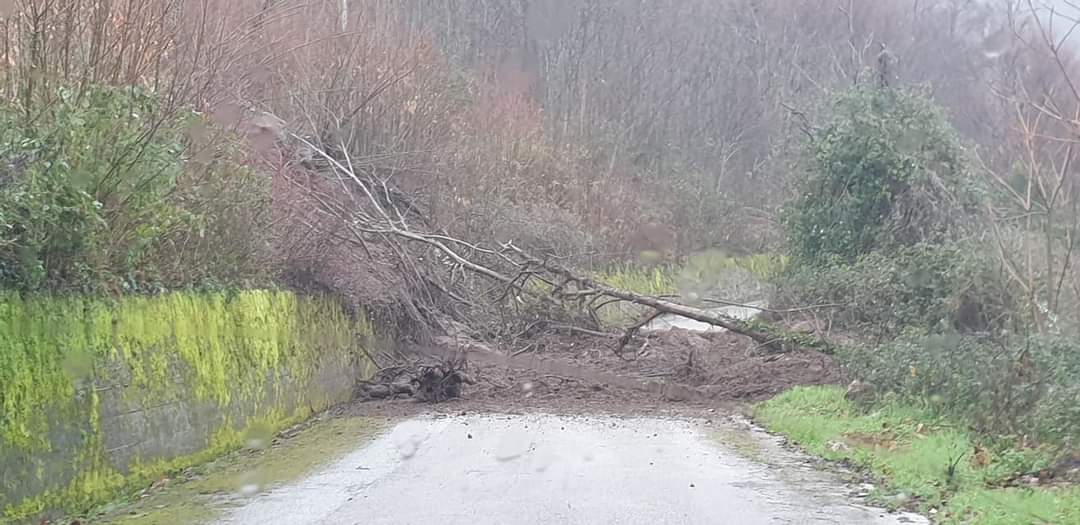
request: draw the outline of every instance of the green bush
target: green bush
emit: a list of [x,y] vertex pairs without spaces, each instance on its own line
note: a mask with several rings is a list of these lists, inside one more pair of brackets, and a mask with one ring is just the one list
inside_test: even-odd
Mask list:
[[[53,107],[29,120],[14,106],[0,109],[3,131],[0,140],[0,157],[9,169],[0,200],[5,251],[0,254],[0,277],[4,286],[30,290],[61,282],[83,284],[95,281],[104,269],[115,265],[108,259],[121,254],[113,246],[124,244],[120,271],[137,268],[149,244],[177,218],[174,210],[163,204],[178,175],[181,148],[175,129],[161,129],[155,138],[143,138],[145,116],[155,114],[155,101],[135,90],[90,90],[79,97],[62,89]],[[124,224],[123,240],[116,228],[110,228],[110,222]]]
[[948,243],[943,245],[922,244],[899,248],[887,253],[877,252],[864,255],[851,262],[836,260],[831,264],[796,265],[777,280],[777,295],[773,303],[786,306],[833,305],[820,311],[828,317],[833,329],[859,334],[866,339],[881,340],[893,337],[910,328],[936,333],[948,331],[989,332],[1011,327],[1014,320],[1015,300],[996,267],[972,243]]
[[785,222],[794,264],[777,280],[777,306],[831,305],[816,312],[831,330],[855,336],[856,345],[840,350],[840,357],[853,376],[869,383],[878,401],[896,399],[964,418],[984,432],[1054,441],[1073,439],[1080,434],[1080,342],[1061,337],[1016,335],[1033,332],[1032,314],[997,258],[976,241],[965,238],[974,207],[984,193],[966,170],[962,149],[942,112],[923,96],[910,92],[859,88],[844,94],[836,102],[832,119],[812,140],[813,168],[803,192],[786,213]]
[[1074,439],[1080,435],[1080,353],[1080,342],[1072,338],[1040,335],[999,337],[995,338],[955,333],[932,335],[911,331],[884,345],[849,349],[842,357],[852,373],[866,382],[879,397],[891,397],[960,417],[971,422],[981,431],[1006,436],[1027,436],[1032,439],[1051,441]]
[[[61,88],[55,98],[31,111],[11,104],[0,104],[0,287],[20,290],[133,291],[200,284],[189,279],[167,275],[162,263],[177,259],[176,240],[219,230],[215,212],[230,209],[226,206],[206,206],[228,195],[268,195],[255,179],[236,176],[245,172],[227,157],[228,140],[210,148],[206,165],[196,168],[186,144],[188,131],[203,122],[191,112],[165,110],[154,97],[136,88],[99,88],[75,91]],[[248,182],[240,193],[224,191],[237,179]],[[210,249],[202,254],[202,267],[217,261]],[[238,208],[249,214],[261,209],[248,201]],[[236,266],[234,260],[220,267]],[[207,272],[195,272],[204,279]]]
[[834,103],[831,119],[813,138],[808,148],[813,164],[800,196],[786,212],[784,221],[791,251],[798,259],[814,263],[836,259],[851,261],[873,251],[944,240],[963,217],[963,211],[974,203],[975,189],[973,179],[967,172],[963,150],[943,111],[922,94],[902,90],[857,88],[841,95]]

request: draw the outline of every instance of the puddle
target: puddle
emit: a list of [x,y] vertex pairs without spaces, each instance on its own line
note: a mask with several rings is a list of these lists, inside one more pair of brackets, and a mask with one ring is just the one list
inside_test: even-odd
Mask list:
[[733,450],[743,457],[753,461],[766,462],[770,461],[767,444],[762,437],[758,435],[749,428],[735,428],[736,423],[719,425],[707,432],[708,436],[716,442]]

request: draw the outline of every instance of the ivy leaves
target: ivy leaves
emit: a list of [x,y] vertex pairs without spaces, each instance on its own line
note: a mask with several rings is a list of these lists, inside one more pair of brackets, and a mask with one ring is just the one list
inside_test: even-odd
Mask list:
[[921,94],[902,90],[858,88],[840,95],[834,103],[831,120],[812,140],[807,149],[813,165],[800,197],[786,212],[785,222],[793,255],[806,261],[853,260],[859,256],[883,248],[905,246],[941,239],[955,222],[956,203],[970,202],[970,183],[963,149],[942,111]]

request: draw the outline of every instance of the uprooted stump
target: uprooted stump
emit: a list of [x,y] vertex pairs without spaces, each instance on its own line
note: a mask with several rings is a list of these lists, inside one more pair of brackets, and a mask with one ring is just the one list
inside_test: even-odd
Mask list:
[[471,385],[476,383],[464,370],[464,363],[448,362],[443,363],[402,366],[387,368],[380,371],[374,380],[360,383],[357,392],[359,398],[368,400],[404,397],[410,397],[422,402],[437,403],[462,396],[463,385]]

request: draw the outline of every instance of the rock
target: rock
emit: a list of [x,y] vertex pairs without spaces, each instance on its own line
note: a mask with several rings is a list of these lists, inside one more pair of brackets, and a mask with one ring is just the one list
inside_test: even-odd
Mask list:
[[414,381],[418,387],[414,396],[421,401],[437,403],[461,396],[461,387],[464,382],[462,378],[462,373],[447,364],[439,366],[426,366],[421,368]]
[[1080,451],[1077,451],[1063,457],[1050,469],[1052,476],[1068,483],[1080,483]]
[[838,441],[831,441],[826,444],[827,449],[833,452],[848,452],[852,449],[845,443]]
[[358,399],[383,399],[402,395],[412,397],[420,401],[432,402],[436,403],[461,396],[462,384],[475,384],[475,379],[458,370],[458,365],[448,362],[443,364],[423,365],[405,368],[395,367],[393,375],[383,375],[373,380],[360,383],[356,391]]
[[901,492],[887,498],[886,500],[896,505],[902,505],[906,504],[911,500],[910,496],[905,493]]

